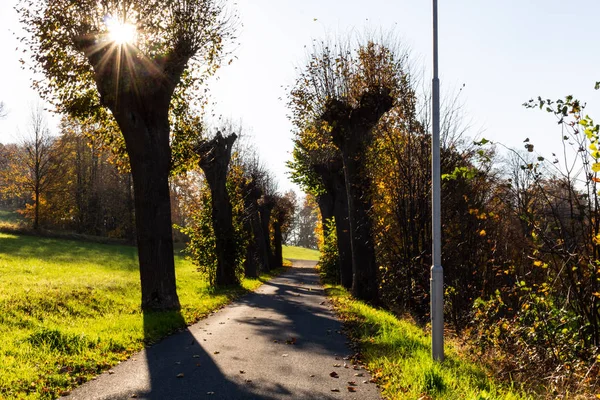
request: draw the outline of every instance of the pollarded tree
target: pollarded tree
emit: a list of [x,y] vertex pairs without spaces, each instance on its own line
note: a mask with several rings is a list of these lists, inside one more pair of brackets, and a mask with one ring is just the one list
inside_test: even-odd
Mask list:
[[186,89],[194,89],[218,67],[224,43],[232,34],[220,0],[21,0],[19,8],[22,23],[28,35],[22,40],[30,51],[34,63],[33,70],[45,77],[33,83],[41,94],[54,103],[59,111],[79,116],[113,117],[122,132],[133,178],[138,247],[142,293],[142,309],[148,310],[179,309],[180,303],[176,292],[168,180],[172,165],[169,110],[175,95],[179,101],[186,101]]
[[352,259],[347,190],[344,176],[342,155],[338,148],[333,144],[329,135],[318,126],[309,126],[305,130],[297,132],[294,149],[292,153],[293,159],[287,164],[291,171],[292,180],[317,198],[323,224],[323,237],[328,237],[331,232],[327,229],[332,225],[326,222],[333,218],[336,230],[337,264],[336,268],[339,272],[335,275],[340,278],[340,283],[349,290],[352,286]]
[[233,214],[231,201],[227,189],[227,177],[234,143],[237,138],[237,134],[233,133],[224,138],[219,130],[213,139],[200,141],[196,147],[196,151],[199,157],[199,164],[203,171],[211,193],[212,220],[215,237],[215,248],[217,260],[216,285],[229,285],[239,283],[236,273],[237,245],[233,223]]
[[372,207],[371,189],[366,153],[373,140],[373,131],[383,115],[393,107],[396,97],[401,95],[400,88],[406,76],[405,66],[406,54],[386,44],[371,39],[357,46],[356,50],[351,50],[347,44],[342,43],[331,47],[324,43],[315,47],[307,65],[300,75],[290,94],[290,106],[292,110],[292,120],[297,129],[303,130],[312,125],[321,126],[329,135],[342,154],[348,201],[351,236],[353,278],[352,292],[357,298],[369,301],[378,301],[377,268],[372,228],[369,211]]

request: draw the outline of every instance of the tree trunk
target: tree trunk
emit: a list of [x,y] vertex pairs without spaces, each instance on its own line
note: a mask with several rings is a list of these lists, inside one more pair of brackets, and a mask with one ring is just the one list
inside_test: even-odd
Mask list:
[[259,270],[266,270],[268,266],[264,261],[269,259],[265,246],[260,217],[258,201],[262,195],[262,191],[257,187],[255,177],[250,180],[243,186],[244,197],[245,219],[246,227],[251,234],[251,238],[248,243],[246,251],[246,258],[244,266],[246,276],[251,277],[258,277]]
[[348,199],[353,278],[352,283],[352,293],[356,298],[370,302],[377,303],[379,299],[378,295],[377,266],[372,233],[372,223],[370,219],[369,212],[372,207],[371,191],[371,184],[367,168],[366,153],[373,139],[373,130],[381,118],[393,105],[393,99],[389,90],[384,88],[377,90],[370,90],[362,94],[357,106],[353,106],[343,100],[331,99],[326,106],[326,110],[322,117],[332,128],[332,139],[341,151],[343,160],[345,181]]
[[[338,268],[341,284],[349,290],[352,286],[353,277],[352,266],[352,255],[350,229],[348,213],[348,198],[343,169],[343,162],[341,152],[338,156],[330,158],[326,164],[315,164],[315,171],[321,178],[327,193],[323,195],[319,196],[319,204],[323,220],[325,217],[323,207],[330,207],[330,211],[326,211],[329,219],[333,215],[335,222],[337,239],[338,259]],[[328,200],[320,198],[326,196],[330,199]],[[322,201],[331,203],[321,205]]]
[[[170,172],[171,154],[169,143],[169,124],[166,111],[162,114],[148,110],[144,112],[134,110],[123,112],[115,115],[123,133],[129,156],[133,181],[136,228],[142,295],[142,307],[143,311],[181,309],[176,290],[169,185],[168,180]],[[153,99],[147,99],[150,107]]]
[[317,196],[317,202],[321,216],[321,220],[323,225],[323,236],[327,237],[329,233],[327,227],[326,221],[330,220],[334,215],[334,196],[328,191]]
[[281,224],[279,220],[274,222],[274,259],[273,268],[283,268],[282,243],[282,237]]
[[342,172],[336,175],[334,190],[334,205],[333,210],[336,227],[338,253],[340,268],[340,278],[342,286],[349,290],[352,287],[353,281],[351,234],[349,219],[348,198],[344,177]]
[[38,229],[40,222],[40,191],[36,186],[34,193],[34,200],[33,200],[35,204],[33,211],[33,229],[36,230]]
[[258,277],[258,247],[256,239],[254,232],[254,225],[250,219],[251,218],[246,218],[244,225],[244,229],[248,232],[250,232],[250,238],[246,250],[246,255],[244,263],[244,272],[246,277],[254,278]]
[[352,295],[359,299],[372,302],[376,302],[378,298],[377,267],[375,253],[375,249],[372,236],[372,225],[369,214],[372,205],[369,190],[370,182],[364,168],[364,159],[353,152],[349,152],[344,158],[344,168],[348,198],[349,222],[351,233],[350,239],[352,258]]
[[236,244],[235,231],[233,225],[233,215],[231,202],[226,186],[228,169],[231,156],[232,146],[237,137],[234,133],[224,139],[219,131],[214,139],[200,143],[196,150],[200,157],[200,166],[204,171],[211,193],[212,215],[213,229],[215,234],[217,263],[216,280],[216,286],[239,284],[239,280],[236,274],[236,257],[238,250]]
[[259,204],[259,208],[260,222],[262,238],[258,239],[263,241],[263,266],[267,272],[273,269],[273,251],[271,246],[270,231],[270,219],[272,210],[274,206],[272,200],[267,198],[263,198],[262,204]]

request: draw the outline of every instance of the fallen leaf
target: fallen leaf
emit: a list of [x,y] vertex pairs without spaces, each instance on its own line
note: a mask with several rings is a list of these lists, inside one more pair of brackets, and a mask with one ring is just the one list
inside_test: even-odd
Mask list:
[[193,358],[200,358],[200,355],[195,354],[194,356],[193,354]]
[[370,382],[368,380],[364,380],[363,382],[364,384],[368,384]]
[[348,381],[348,385],[352,386],[356,386],[356,382],[354,381]]
[[133,398],[137,398],[139,396],[137,394],[133,394],[129,397]]
[[333,367],[341,367],[341,364],[336,364],[338,363],[334,364],[333,363]]
[[354,376],[358,377],[362,377],[365,375],[362,373],[357,373],[355,374],[354,375]]
[[332,392],[340,392],[340,390],[336,388],[331,389]]
[[310,375],[311,378],[316,376],[313,374]]
[[282,354],[282,357],[288,357],[288,354]]
[[246,383],[250,383],[253,381],[250,379],[246,379],[245,381]]
[[337,372],[334,371],[329,374],[331,378],[332,377],[335,378],[339,378],[339,374],[338,376]]
[[239,370],[240,375],[241,374],[244,374],[246,372],[243,370]]
[[109,374],[111,375],[115,373],[113,370],[109,370],[108,373]]
[[348,386],[347,389],[349,392],[356,392],[356,389],[354,387],[350,386]]
[[207,392],[207,395],[214,395],[215,393],[211,391]]
[[177,378],[183,378],[184,376],[184,374],[183,373],[179,373],[177,376]]
[[199,363],[197,363],[196,366],[199,367],[202,365]]
[[216,351],[212,354],[215,354],[216,355],[221,353],[218,351]]

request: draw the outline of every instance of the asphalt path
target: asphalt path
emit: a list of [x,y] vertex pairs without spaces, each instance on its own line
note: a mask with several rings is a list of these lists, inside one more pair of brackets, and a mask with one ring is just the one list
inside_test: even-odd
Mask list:
[[134,355],[128,360],[72,391],[65,399],[127,399],[132,398],[162,400],[195,399],[355,399],[364,400],[381,399],[376,384],[370,382],[371,375],[361,366],[353,364],[350,358],[352,353],[342,332],[342,327],[324,293],[314,269],[314,261],[293,261],[294,266],[262,286],[255,292],[245,296],[186,329]]

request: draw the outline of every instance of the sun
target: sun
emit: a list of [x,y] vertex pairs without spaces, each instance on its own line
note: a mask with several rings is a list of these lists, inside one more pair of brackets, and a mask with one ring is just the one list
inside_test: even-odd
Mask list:
[[118,45],[121,45],[134,42],[136,38],[136,26],[132,24],[126,23],[121,22],[114,18],[110,18],[105,22],[109,32],[109,39]]

